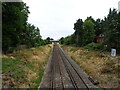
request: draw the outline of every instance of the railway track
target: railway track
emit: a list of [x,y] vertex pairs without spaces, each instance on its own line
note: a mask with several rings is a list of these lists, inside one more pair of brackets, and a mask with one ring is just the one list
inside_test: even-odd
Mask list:
[[96,86],[92,84],[88,78],[88,77],[82,70],[71,58],[67,56],[63,50],[55,43],[53,47],[53,49],[48,62],[45,72],[40,85],[39,88],[40,89],[45,88],[54,89],[58,88],[61,89],[65,89],[67,88],[72,89],[70,88],[74,89],[78,89],[83,88],[87,90],[91,89],[92,88],[97,88]]

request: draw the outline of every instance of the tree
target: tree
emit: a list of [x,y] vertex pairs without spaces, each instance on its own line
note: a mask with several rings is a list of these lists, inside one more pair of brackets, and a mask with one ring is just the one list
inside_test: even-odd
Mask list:
[[41,37],[39,28],[34,26],[35,25],[32,25],[27,22],[28,14],[30,13],[28,9],[28,5],[27,7],[26,4],[22,2],[9,2],[5,3],[2,3],[2,10],[3,8],[2,12],[3,14],[2,18],[3,20],[3,24],[2,31],[3,29],[2,42],[2,46],[3,46],[2,48],[4,53],[8,51],[9,51],[10,46],[15,48],[20,45],[23,44],[27,45],[29,47],[34,47],[42,45],[46,44],[45,43],[45,42]]
[[3,3],[2,4],[2,33],[3,31],[2,36],[2,46],[3,52],[6,52],[9,48],[10,47],[14,47],[18,46],[21,42],[21,40],[22,34],[25,29],[25,24],[26,26],[27,19],[29,12],[28,8],[25,3],[21,2],[5,2]]
[[49,44],[51,43],[51,38],[49,37],[46,38],[46,43]]
[[64,37],[61,37],[59,41],[61,44],[64,44]]
[[[28,23],[27,28],[24,35],[25,40],[25,44],[26,44],[30,47],[33,47],[42,45],[41,41],[42,41],[40,34],[40,31],[38,27],[37,28],[33,25],[29,24]],[[28,43],[26,43],[26,42],[27,42]]]
[[94,24],[92,20],[90,19],[86,19],[83,24],[83,33],[84,31],[83,37],[84,37],[82,41],[83,41],[82,44],[85,45],[89,43],[93,42],[93,41],[95,37],[95,33]]
[[76,23],[74,25],[75,34],[74,32],[75,37],[74,35],[75,38],[75,41],[78,46],[81,46],[82,42],[81,44],[83,37],[83,23],[82,19],[78,19]]
[[108,45],[108,49],[110,50],[111,48],[115,48],[119,51],[117,52],[120,52],[120,38],[119,40],[120,36],[120,25],[119,27],[120,23],[120,13],[117,13],[117,10],[115,9],[112,10],[110,9],[109,13],[105,21],[106,23],[106,29],[105,33],[106,35],[105,42],[104,43]]
[[87,17],[87,18],[83,23],[82,19],[78,19],[76,23],[74,25],[74,30],[75,30],[74,34],[71,35],[64,38],[61,38],[60,41],[61,42],[64,44],[70,45],[75,44],[78,46],[84,46],[94,41],[95,43],[99,34],[103,33],[105,35],[105,39],[102,44],[102,46],[105,45],[109,46],[107,48],[109,51],[112,48],[116,48],[118,53],[120,53],[120,11],[118,14],[116,9],[111,10],[110,8],[109,13],[105,18],[101,20],[102,19],[97,19],[96,21],[90,16],[91,17]]

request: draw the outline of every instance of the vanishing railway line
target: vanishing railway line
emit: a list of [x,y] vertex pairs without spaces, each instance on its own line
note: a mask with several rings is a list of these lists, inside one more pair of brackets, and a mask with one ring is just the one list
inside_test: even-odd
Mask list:
[[49,60],[47,65],[46,70],[43,77],[42,81],[39,88],[51,88],[49,89],[59,88],[63,89],[67,88],[71,88],[75,89],[84,88],[89,90],[91,88],[98,88],[92,84],[88,78],[88,77],[82,70],[71,58],[67,56],[63,50],[55,43],[53,47],[53,49]]

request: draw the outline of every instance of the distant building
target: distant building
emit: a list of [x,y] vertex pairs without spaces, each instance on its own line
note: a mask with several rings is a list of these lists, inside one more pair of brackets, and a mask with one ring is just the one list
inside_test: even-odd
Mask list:
[[97,39],[97,43],[103,43],[105,36],[104,34],[100,34]]
[[118,3],[118,12],[120,12],[120,0]]

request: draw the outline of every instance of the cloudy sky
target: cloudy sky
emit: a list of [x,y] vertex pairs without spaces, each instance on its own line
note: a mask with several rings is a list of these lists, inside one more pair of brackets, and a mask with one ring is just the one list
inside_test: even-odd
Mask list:
[[54,38],[56,40],[62,37],[68,36],[74,32],[74,24],[76,21],[76,20],[80,18],[84,20],[88,17],[91,16],[95,19],[99,18],[103,19],[105,15],[106,17],[108,13],[110,8],[114,8],[118,9],[118,1],[120,1],[120,0],[23,0],[29,7],[29,9],[31,13],[29,15],[28,22],[35,25],[36,26],[40,28],[40,32],[42,36],[43,40],[44,39],[48,37]]

